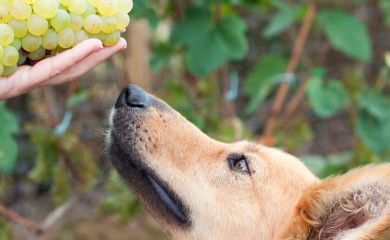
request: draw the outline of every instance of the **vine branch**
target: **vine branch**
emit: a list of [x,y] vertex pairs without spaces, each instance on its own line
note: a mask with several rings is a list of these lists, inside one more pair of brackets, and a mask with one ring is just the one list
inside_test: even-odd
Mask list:
[[20,225],[21,225],[30,231],[31,231],[37,234],[43,233],[44,231],[43,227],[38,224],[19,215],[13,211],[5,207],[4,205],[0,204],[0,214],[6,217],[7,218],[11,221]]
[[[286,107],[286,109],[283,115],[282,121],[287,121],[287,120],[297,109],[300,103],[304,96],[306,87],[310,79],[309,77],[306,77],[303,82],[301,82],[296,91],[289,102]],[[320,52],[320,56],[317,65],[321,65],[325,58],[330,48],[330,46],[328,42],[324,47],[322,51]]]
[[[313,0],[309,2],[308,10],[299,31],[297,39],[294,46],[286,72],[286,74],[295,74],[300,57],[308,36],[310,30],[315,16],[317,7],[315,1]],[[273,145],[273,139],[272,137],[274,128],[276,123],[276,119],[281,110],[289,88],[289,82],[284,82],[280,84],[280,85],[274,102],[272,108],[270,116],[266,123],[264,133],[261,142],[267,145]]]

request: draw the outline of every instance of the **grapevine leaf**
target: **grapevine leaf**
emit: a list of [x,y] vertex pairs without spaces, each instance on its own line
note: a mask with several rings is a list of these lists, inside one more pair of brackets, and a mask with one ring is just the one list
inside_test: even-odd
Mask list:
[[268,95],[278,80],[280,76],[286,68],[287,62],[285,58],[279,55],[266,55],[259,59],[259,60],[251,71],[245,83],[244,87],[244,91],[248,94],[250,101],[246,110],[246,112],[250,113],[254,111],[263,101]]
[[5,103],[0,101],[0,120],[1,126],[0,131],[0,135],[3,136],[2,134],[14,134],[18,132],[19,131],[19,127],[18,122],[15,116],[6,108]]
[[308,156],[304,156],[301,158],[303,162],[315,175],[320,176],[324,171],[326,167],[326,158],[325,158],[321,156],[311,155],[306,155]]
[[366,26],[360,21],[355,17],[351,15],[346,12],[339,10],[322,10],[318,15],[318,21],[319,25],[322,29],[332,45],[336,49],[342,52],[346,55],[360,61],[367,61],[371,59],[372,53],[372,44]]
[[390,28],[390,1],[386,0],[379,0],[379,8],[382,10],[383,14],[382,15],[384,19],[384,21],[387,27]]
[[72,96],[67,100],[66,105],[69,108],[71,108],[86,101],[90,98],[90,92],[86,90],[83,90],[78,92]]
[[283,8],[279,10],[276,14],[271,17],[271,21],[270,22],[265,29],[263,33],[265,37],[270,38],[275,36],[281,33],[287,29],[288,27],[292,25],[297,18],[300,8],[298,7],[291,7],[289,8]]
[[0,132],[0,170],[4,171],[5,173],[10,174],[13,170],[17,159],[18,149],[17,143],[14,139],[13,134],[18,133],[19,129],[18,123],[15,116],[11,112],[7,110],[4,102],[0,102],[0,121],[1,125]]
[[384,150],[390,146],[390,125],[388,124],[390,120],[390,103],[384,96],[379,93],[375,91],[368,91],[363,94],[360,100],[359,105],[359,112],[358,116],[356,120],[356,131],[358,135],[369,149],[375,153],[378,153]]
[[152,4],[150,0],[133,0],[134,4],[134,9],[130,12],[130,16],[135,18],[137,19],[141,19],[143,18],[148,20],[150,26],[154,28],[156,28],[159,22],[159,19],[156,12],[155,11],[151,6]]
[[346,106],[348,102],[347,94],[345,89],[341,82],[333,80],[327,81],[325,84],[322,79],[318,77],[314,77],[310,79],[306,89],[309,99],[309,101],[316,115],[322,118],[326,118],[330,117],[334,114],[339,110]]
[[174,28],[171,39],[173,43],[185,45],[186,49],[184,57],[185,63],[190,71],[197,76],[204,76],[217,69],[224,64],[231,60],[237,60],[243,58],[247,51],[247,44],[245,36],[246,25],[239,17],[232,15],[227,16],[218,21],[213,20],[209,11],[204,10],[197,8],[191,8],[186,12],[185,16]]
[[14,139],[10,136],[6,137],[2,137],[0,141],[0,169],[6,173],[8,174],[12,173],[13,170],[16,162],[18,151],[18,147]]

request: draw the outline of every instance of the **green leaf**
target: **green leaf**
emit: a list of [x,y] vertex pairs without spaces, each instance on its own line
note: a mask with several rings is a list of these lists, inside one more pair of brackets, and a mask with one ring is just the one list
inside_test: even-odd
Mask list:
[[372,55],[372,44],[366,26],[359,20],[355,17],[346,12],[339,10],[324,10],[318,13],[318,21],[319,25],[322,29],[332,45],[336,49],[348,56],[360,61],[367,61],[371,59]]
[[322,79],[318,77],[314,77],[310,79],[306,89],[309,99],[309,101],[316,115],[322,118],[326,118],[330,117],[338,111],[346,106],[348,102],[348,99],[346,91],[344,87],[340,81],[331,80],[324,83]]
[[0,169],[6,173],[8,174],[12,173],[13,170],[17,159],[18,149],[17,142],[16,144],[15,140],[10,136],[6,137],[1,137],[0,144]]
[[6,107],[4,102],[0,102],[0,121],[1,125],[0,130],[0,170],[4,171],[5,173],[10,174],[13,170],[17,159],[18,151],[18,146],[12,134],[18,133],[19,129],[18,123],[16,118]]
[[316,175],[320,177],[324,177],[342,172],[344,172],[351,167],[351,161],[353,157],[351,152],[343,152],[325,157],[323,156],[312,155],[304,156],[303,155],[302,160],[307,167]]
[[174,43],[181,43],[190,46],[196,45],[198,42],[207,37],[208,33],[212,27],[211,17],[211,13],[203,9],[197,8],[191,8],[186,11],[184,18],[181,20],[174,26],[171,37],[171,41]]
[[82,90],[73,95],[67,100],[66,105],[69,108],[71,108],[88,100],[90,96],[90,92],[86,90]]
[[134,7],[130,13],[130,16],[136,18],[136,19],[140,19],[144,18],[148,20],[149,24],[152,28],[156,28],[159,22],[159,19],[155,10],[153,9],[152,4],[150,0],[133,0]]
[[309,156],[304,156],[301,158],[304,164],[317,176],[321,176],[324,171],[326,168],[326,160],[324,157],[320,156],[312,155],[307,155]]
[[249,74],[248,78],[246,79],[244,87],[244,91],[248,94],[250,100],[246,111],[248,114],[256,110],[256,109],[270,93],[273,87],[279,79],[281,74],[284,72],[287,64],[287,60],[283,57],[279,55],[266,55],[259,59]]
[[383,14],[382,15],[384,19],[384,21],[387,27],[390,28],[390,1],[386,0],[379,0],[379,8],[382,10]]
[[56,206],[60,205],[60,204],[64,203],[69,196],[70,190],[69,182],[70,182],[66,173],[62,167],[61,169],[61,165],[58,165],[54,167],[53,172],[53,185],[51,189],[53,196],[53,200]]
[[204,76],[217,69],[231,60],[238,60],[245,56],[247,49],[247,44],[245,34],[246,27],[244,21],[234,15],[226,16],[216,23],[212,18],[210,12],[203,9],[195,8],[190,8],[186,13],[184,18],[176,24],[172,33],[171,40],[173,43],[185,45],[186,49],[184,56],[185,63],[190,72],[199,77]]
[[359,106],[361,110],[362,109],[366,111],[372,116],[380,121],[384,121],[388,118],[389,114],[390,106],[388,99],[375,90],[368,90],[364,92],[363,92],[362,96],[359,102]]
[[355,124],[357,133],[364,143],[369,149],[375,153],[379,153],[381,152],[390,146],[390,127],[389,123],[390,119],[390,104],[388,100],[384,96],[377,92],[373,91],[369,91],[364,93],[363,93],[359,103],[359,111],[357,119]]
[[297,19],[300,8],[295,6],[291,6],[290,8],[283,8],[274,15],[271,17],[271,21],[270,22],[267,26],[264,31],[264,36],[268,38],[274,37],[275,36],[281,33],[294,23],[295,20]]
[[6,134],[13,134],[18,132],[19,131],[19,127],[18,122],[15,116],[6,108],[5,103],[0,101],[0,121],[1,125],[0,132],[0,136],[4,136]]
[[165,67],[168,64],[169,60],[173,53],[173,50],[170,44],[162,43],[158,43],[154,46],[154,50],[152,56],[150,57],[149,64],[152,70],[154,71],[158,71]]

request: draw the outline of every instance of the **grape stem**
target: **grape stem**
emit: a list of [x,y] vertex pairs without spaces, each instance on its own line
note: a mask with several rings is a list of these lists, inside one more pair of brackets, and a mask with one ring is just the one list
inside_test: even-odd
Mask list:
[[21,216],[20,215],[4,206],[5,205],[0,204],[0,213],[11,221],[20,225],[21,225],[30,231],[31,231],[37,234],[40,234],[44,232],[44,228],[40,225],[32,221]]

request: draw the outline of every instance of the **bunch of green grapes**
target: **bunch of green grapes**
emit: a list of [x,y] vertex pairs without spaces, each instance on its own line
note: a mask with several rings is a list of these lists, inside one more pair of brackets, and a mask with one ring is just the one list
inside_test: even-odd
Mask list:
[[119,41],[120,33],[124,31],[129,24],[130,20],[128,13],[132,10],[133,4],[132,0],[0,0],[0,76],[9,76],[13,74],[19,65],[27,64],[31,64],[44,58],[73,47],[84,40],[91,38],[97,38],[101,40],[105,46],[113,46]]

